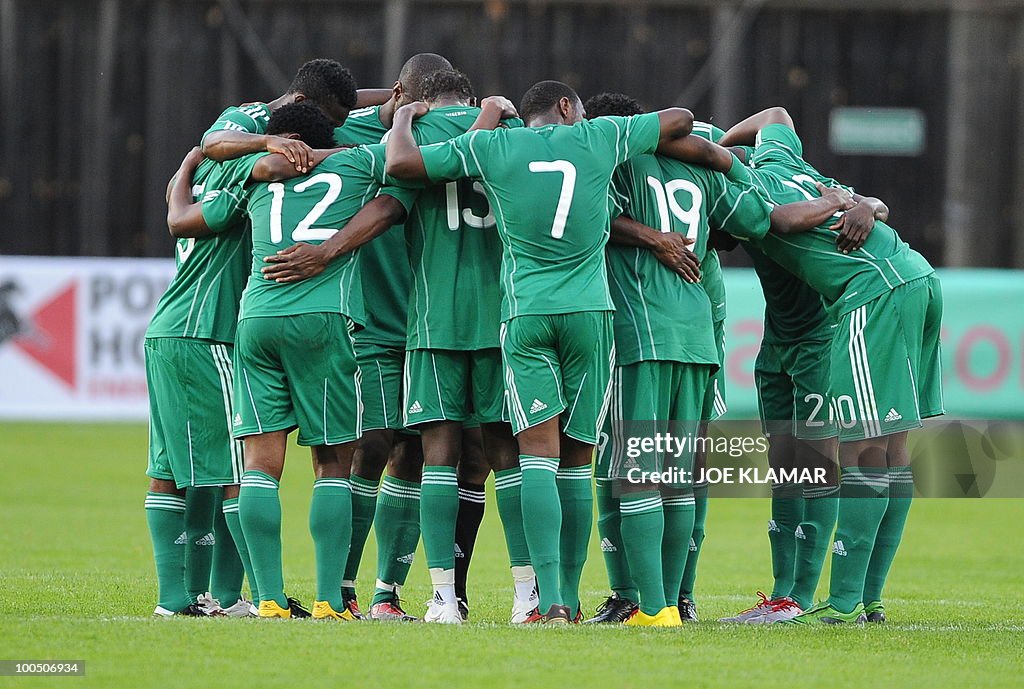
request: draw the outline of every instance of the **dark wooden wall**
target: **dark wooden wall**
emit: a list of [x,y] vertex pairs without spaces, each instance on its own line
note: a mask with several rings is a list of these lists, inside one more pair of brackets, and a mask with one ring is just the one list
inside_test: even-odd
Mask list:
[[[329,56],[346,63],[363,86],[391,85],[384,66],[419,51],[441,52],[470,75],[480,95],[501,92],[515,100],[536,80],[555,77],[575,85],[584,98],[601,90],[627,90],[652,108],[675,103],[708,59],[720,36],[712,31],[722,3],[684,2],[422,1],[400,3],[406,29],[388,44],[388,2],[269,0],[224,3],[194,0],[0,0],[0,219],[0,254],[170,255],[170,242],[163,221],[163,187],[182,156],[225,105],[279,96],[295,68],[310,57]],[[860,9],[865,3],[768,2],[756,13],[733,53],[727,85],[698,90],[685,105],[724,128],[733,118],[769,105],[784,104],[795,117],[809,160],[824,171],[890,203],[893,225],[937,264],[944,264],[945,234],[951,231],[946,191],[952,174],[946,144],[951,90],[971,87],[950,79],[951,63],[962,68],[965,56],[949,52],[952,12],[935,3],[893,2],[890,10]],[[976,146],[956,153],[1004,167],[985,203],[1002,204],[996,215],[1006,220],[997,227],[966,228],[994,248],[973,258],[980,265],[1020,265],[1024,248],[1014,224],[1024,200],[1018,173],[1021,119],[1020,9],[1004,8],[989,16],[993,40],[1013,53],[991,66],[999,85],[986,108],[1007,110],[994,131],[978,120]],[[927,151],[911,158],[835,156],[828,149],[828,114],[837,105],[921,107],[928,117]],[[238,38],[253,35],[262,58],[257,64]],[[241,8],[254,31],[238,23],[230,8]]]

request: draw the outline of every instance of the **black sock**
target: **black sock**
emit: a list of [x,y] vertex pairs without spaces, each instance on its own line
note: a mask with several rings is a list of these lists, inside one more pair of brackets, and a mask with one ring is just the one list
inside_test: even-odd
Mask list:
[[483,518],[485,507],[485,499],[484,486],[480,484],[472,484],[459,481],[459,507],[455,532],[455,586],[456,596],[462,600],[467,601],[466,587],[468,571],[480,525]]

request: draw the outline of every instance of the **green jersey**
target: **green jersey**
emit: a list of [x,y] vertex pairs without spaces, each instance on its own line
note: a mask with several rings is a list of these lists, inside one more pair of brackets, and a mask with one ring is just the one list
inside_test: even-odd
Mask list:
[[[242,192],[255,160],[243,158],[220,163],[206,159],[198,166],[193,178],[193,201],[203,201],[203,217],[214,234],[201,238],[178,239],[176,243],[176,274],[158,304],[145,337],[188,337],[233,344],[238,315],[239,301],[249,270],[251,245],[246,223]],[[226,129],[260,134],[265,132],[270,113],[265,103],[251,103],[227,108],[205,134]]]
[[[294,283],[280,283],[265,279],[260,271],[266,264],[263,259],[297,242],[321,243],[335,234],[369,201],[375,197],[385,182],[383,144],[344,150],[325,159],[310,174],[283,182],[253,184],[246,188],[247,211],[251,221],[253,246],[250,276],[241,300],[240,318],[287,315],[322,312],[343,313],[361,326],[365,321],[358,251],[337,258],[319,275]],[[413,193],[389,192],[409,209]],[[257,159],[264,154],[253,154]]]
[[[404,226],[397,224],[359,249],[360,272],[366,317],[366,326],[355,334],[356,343],[375,344],[391,347],[404,347],[406,339],[406,321],[411,283]],[[379,114],[380,105],[351,111],[343,126],[334,129],[336,144],[344,146],[380,143],[388,129],[381,121]]]
[[[701,283],[707,293],[711,306],[712,322],[718,322],[724,321],[726,317],[726,290],[720,261],[717,251],[710,248],[705,254],[700,266],[701,272]],[[725,134],[723,130],[708,123],[697,121],[693,123],[692,134],[717,143]]]
[[[836,221],[831,218],[808,232],[783,236],[771,233],[754,244],[767,256],[802,280],[822,296],[827,310],[834,320],[904,283],[932,274],[934,270],[923,256],[910,248],[889,225],[877,221],[863,248],[845,255],[836,248],[836,232],[828,228]],[[780,204],[818,197],[815,182],[835,187],[836,181],[825,177],[802,159],[802,144],[794,131],[782,125],[770,125],[759,132],[751,161],[754,167],[751,177],[767,198]]]
[[605,247],[609,232],[609,183],[616,166],[636,156],[655,151],[661,130],[656,112],[632,117],[601,117],[568,126],[559,125],[469,132],[449,141],[420,149],[430,180],[440,182],[469,177],[480,181],[496,220],[503,247],[500,279],[502,291],[502,321],[519,316],[613,310],[605,264]]
[[210,134],[217,131],[228,130],[256,134],[265,134],[271,114],[269,106],[265,103],[254,102],[229,107],[223,111],[211,127],[203,134],[202,141]]
[[[660,263],[651,252],[640,248],[608,244],[608,270],[616,312],[614,322],[617,364],[625,365],[647,360],[663,360],[718,365],[719,359],[713,329],[709,296],[702,285],[686,282]],[[730,181],[721,173],[660,156],[642,155],[620,166],[613,177],[613,190],[624,214],[663,232],[680,232],[695,242],[689,248],[702,261],[708,253],[707,245],[710,226],[744,237],[761,238],[769,231],[771,207],[752,186]]]
[[[493,278],[501,273],[502,246],[495,220],[479,181],[466,178],[429,187],[420,192],[406,225],[413,277],[413,288],[408,317],[408,349],[432,349],[471,350],[498,347],[501,316],[501,293],[499,283]],[[418,145],[426,145],[447,141],[467,131],[480,112],[479,107],[453,106],[433,109],[414,122],[413,135]]]

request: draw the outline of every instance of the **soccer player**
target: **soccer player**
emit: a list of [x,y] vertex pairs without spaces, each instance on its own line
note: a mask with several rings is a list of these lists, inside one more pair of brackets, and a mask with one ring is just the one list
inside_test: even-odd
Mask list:
[[[401,607],[399,596],[419,540],[419,487],[422,456],[418,436],[402,434],[402,372],[405,359],[406,324],[411,281],[404,225],[397,225],[364,246],[358,255],[367,320],[366,327],[355,332],[356,355],[360,367],[363,408],[363,435],[354,454],[351,479],[353,504],[352,541],[345,568],[343,584],[344,605],[356,616],[360,617],[355,588],[359,565],[371,525],[376,529],[378,546],[378,584],[368,613],[372,619],[406,621],[414,620]],[[342,126],[334,131],[338,145],[379,144],[390,127],[395,109],[420,97],[421,80],[435,70],[452,67],[446,58],[432,53],[416,54],[404,63],[386,103],[352,111]],[[267,272],[268,277],[284,273],[288,262],[281,262],[278,272]],[[287,248],[282,254],[285,258],[291,253]],[[389,468],[381,486],[381,476]]]
[[506,391],[519,447],[525,532],[531,560],[537,576],[544,622],[565,623],[581,616],[577,587],[587,551],[592,516],[591,461],[605,413],[614,355],[611,316],[612,306],[605,269],[604,250],[609,230],[608,185],[615,167],[635,156],[659,150],[666,153],[685,139],[692,125],[692,114],[679,108],[628,118],[600,118],[584,122],[584,107],[573,89],[553,80],[537,83],[524,95],[520,111],[528,127],[470,132],[444,143],[419,148],[412,133],[412,119],[428,111],[424,103],[413,104],[397,111],[387,150],[387,168],[396,178],[446,182],[468,177],[480,182],[494,213],[503,248],[500,282],[502,288],[501,339]]
[[[239,297],[247,276],[249,239],[242,222],[230,213],[216,234],[200,238],[180,235],[176,247],[177,274],[157,307],[147,333],[147,378],[150,391],[151,419],[149,476],[153,479],[147,499],[147,513],[162,591],[157,614],[177,613],[202,600],[204,611],[220,611],[220,602],[231,603],[226,610],[233,615],[249,615],[249,604],[234,603],[246,557],[244,538],[236,516],[237,485],[241,466],[241,450],[230,438],[231,355]],[[266,134],[270,111],[286,103],[307,100],[341,118],[357,100],[354,81],[345,69],[331,60],[312,60],[300,68],[288,93],[269,104],[252,103],[226,109],[203,137],[205,147],[224,158],[238,157],[239,150],[223,150],[226,137],[249,137],[249,143],[286,154],[299,168],[311,162],[300,154],[309,147],[300,141]],[[193,155],[189,175],[197,186],[211,182],[209,193],[218,192],[230,178],[208,180],[216,166]],[[172,409],[190,409],[183,429]],[[184,568],[184,595],[176,583],[180,568]],[[179,371],[194,370],[194,380],[183,380]],[[214,590],[206,597],[215,563]],[[217,345],[216,356],[198,350]],[[169,217],[172,235],[176,233],[175,218]],[[250,571],[250,587],[256,585]]]
[[[379,191],[383,181],[382,146],[346,149],[328,157],[309,174],[289,181],[251,184],[243,190],[253,234],[252,272],[241,302],[235,357],[236,366],[234,436],[244,439],[246,462],[239,499],[239,512],[260,591],[260,617],[290,617],[301,613],[296,602],[284,595],[281,562],[279,484],[289,432],[299,429],[298,443],[312,448],[315,477],[309,520],[316,553],[317,593],[311,616],[315,619],[354,620],[341,598],[341,581],[351,533],[351,495],[348,481],[352,454],[360,433],[360,385],[351,332],[365,320],[358,263],[352,255],[337,261],[316,277],[293,284],[264,278],[265,258],[297,241],[320,243],[337,233],[365,204],[388,209],[381,217],[380,232],[402,219],[407,211],[399,192]],[[319,146],[333,146],[331,123],[318,109],[303,108],[305,116],[317,120],[327,134],[317,136]],[[254,160],[253,175],[284,160],[263,154],[242,159]]]
[[[787,622],[799,624],[828,624],[885,620],[881,592],[902,534],[914,487],[906,446],[907,431],[921,426],[921,419],[942,414],[939,344],[942,304],[940,287],[931,266],[885,223],[889,210],[878,200],[855,195],[858,205],[807,233],[768,236],[754,245],[821,295],[828,315],[837,323],[830,352],[830,395],[839,425],[840,501],[833,553],[829,598]],[[754,145],[752,177],[773,202],[812,197],[837,183],[825,177],[803,159],[802,144],[785,109],[775,108],[758,113],[730,129],[724,143]],[[865,240],[861,231],[837,236],[836,231],[854,223],[870,228]]]

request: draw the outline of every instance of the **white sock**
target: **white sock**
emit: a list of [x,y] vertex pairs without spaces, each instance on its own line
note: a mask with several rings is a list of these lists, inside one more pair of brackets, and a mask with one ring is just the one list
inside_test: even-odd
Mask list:
[[515,594],[516,599],[523,600],[529,600],[534,594],[536,587],[536,580],[534,570],[532,566],[515,566],[511,568],[514,580]]
[[457,600],[455,592],[455,573],[454,569],[431,568],[429,571],[435,594],[437,594],[445,604],[456,604]]

